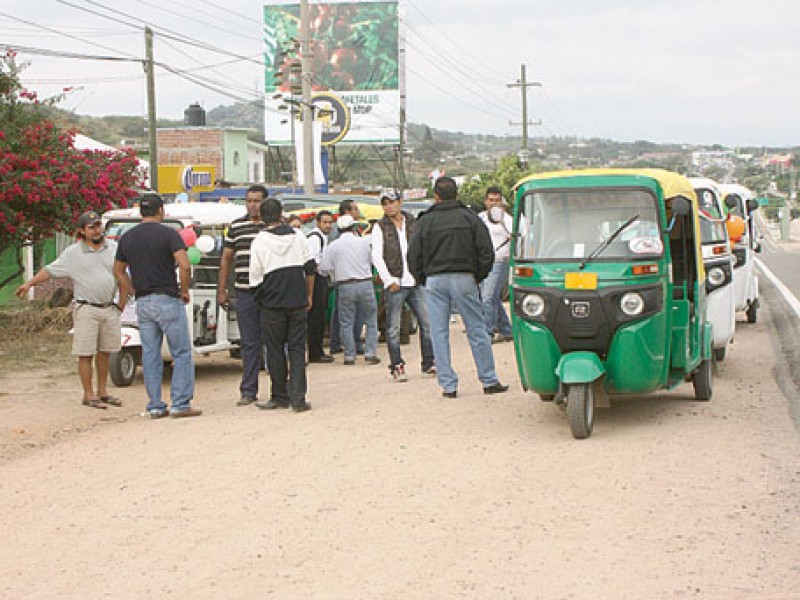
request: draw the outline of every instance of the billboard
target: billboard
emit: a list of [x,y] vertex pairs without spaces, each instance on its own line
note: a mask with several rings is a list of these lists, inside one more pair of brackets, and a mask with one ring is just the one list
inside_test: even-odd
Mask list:
[[[310,25],[313,103],[325,107],[344,105],[348,110],[324,110],[323,137],[339,143],[394,144],[399,142],[398,124],[400,105],[400,38],[397,0],[387,1],[357,1],[310,4]],[[301,54],[299,42],[300,3],[277,3],[264,5],[265,75],[265,137],[268,143],[276,145],[290,145],[302,132],[298,111]],[[273,98],[281,92],[284,98]]]

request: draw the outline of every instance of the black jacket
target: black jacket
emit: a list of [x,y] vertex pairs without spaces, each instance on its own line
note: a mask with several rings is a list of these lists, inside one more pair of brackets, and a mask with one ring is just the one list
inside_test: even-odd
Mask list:
[[408,259],[409,268],[416,281],[423,284],[428,276],[446,273],[472,273],[478,283],[487,277],[493,266],[494,260],[494,250],[488,230],[480,218],[460,202],[455,200],[438,202],[419,217],[409,244]]

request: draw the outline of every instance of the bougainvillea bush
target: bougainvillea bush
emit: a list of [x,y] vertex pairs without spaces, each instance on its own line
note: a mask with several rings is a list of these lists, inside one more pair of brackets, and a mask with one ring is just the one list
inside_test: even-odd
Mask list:
[[0,253],[51,237],[58,231],[71,232],[79,215],[88,210],[104,211],[116,207],[124,207],[141,184],[135,156],[130,152],[102,152],[77,150],[73,144],[73,132],[63,129],[47,117],[45,107],[53,104],[64,96],[40,100],[36,93],[25,88],[18,77],[23,66],[18,65],[14,51],[7,51],[0,59]]

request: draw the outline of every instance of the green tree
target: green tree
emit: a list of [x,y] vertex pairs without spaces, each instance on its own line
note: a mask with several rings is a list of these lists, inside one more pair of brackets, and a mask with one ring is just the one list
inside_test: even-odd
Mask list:
[[483,173],[470,179],[463,184],[459,191],[459,197],[462,202],[474,207],[482,207],[486,189],[491,186],[499,186],[510,207],[513,202],[512,191],[517,182],[525,176],[539,170],[533,167],[523,170],[515,154],[509,154],[500,159],[498,166],[495,170]]

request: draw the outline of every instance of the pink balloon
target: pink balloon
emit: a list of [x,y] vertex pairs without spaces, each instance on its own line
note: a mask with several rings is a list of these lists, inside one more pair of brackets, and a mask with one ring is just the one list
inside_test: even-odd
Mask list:
[[190,227],[179,230],[179,234],[188,248],[194,245],[197,239],[197,235],[194,229]]

